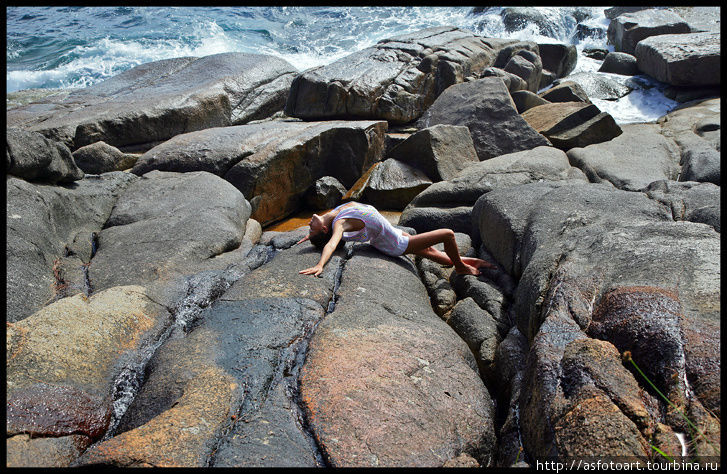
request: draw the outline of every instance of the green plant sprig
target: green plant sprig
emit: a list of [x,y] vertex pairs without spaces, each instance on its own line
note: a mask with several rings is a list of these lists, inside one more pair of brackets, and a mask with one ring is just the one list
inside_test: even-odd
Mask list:
[[[695,430],[699,437],[702,437],[719,455],[720,451],[719,448],[715,447],[706,437],[702,431],[685,415],[682,409],[678,407],[667,398],[644,373],[632,358],[630,351],[626,351],[623,355],[624,359],[629,361],[639,373],[649,384],[670,406],[674,408],[689,425],[691,427]],[[661,454],[670,459],[656,448],[655,449]]]

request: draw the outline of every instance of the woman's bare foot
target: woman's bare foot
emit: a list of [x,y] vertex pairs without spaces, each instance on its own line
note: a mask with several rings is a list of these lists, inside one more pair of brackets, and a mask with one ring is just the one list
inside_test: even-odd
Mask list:
[[479,269],[471,265],[469,265],[465,263],[461,266],[455,266],[455,271],[457,274],[464,275],[479,275],[480,273]]
[[496,266],[484,260],[476,258],[466,257],[462,257],[462,261],[466,264],[474,267],[479,269],[482,268],[496,268]]

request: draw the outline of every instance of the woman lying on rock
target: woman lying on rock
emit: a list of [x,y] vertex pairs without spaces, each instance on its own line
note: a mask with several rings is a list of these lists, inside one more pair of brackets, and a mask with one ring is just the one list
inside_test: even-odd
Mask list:
[[[308,235],[295,244],[297,245],[309,239],[316,248],[323,250],[318,264],[298,273],[317,276],[321,274],[324,267],[341,241],[368,242],[384,254],[395,257],[405,254],[413,254],[427,258],[443,265],[454,265],[457,274],[479,275],[479,268],[489,267],[494,268],[492,264],[480,259],[460,256],[453,231],[449,229],[439,229],[412,236],[395,227],[372,206],[355,202],[348,202],[322,215],[314,214],[310,221],[310,230]],[[446,252],[441,252],[431,246],[442,243]]]

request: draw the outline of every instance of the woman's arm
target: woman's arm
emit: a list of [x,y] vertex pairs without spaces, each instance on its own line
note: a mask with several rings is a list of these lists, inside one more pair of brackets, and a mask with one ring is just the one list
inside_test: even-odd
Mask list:
[[333,227],[332,235],[328,243],[323,248],[320,260],[316,266],[308,268],[299,272],[301,274],[319,276],[322,272],[324,267],[336,249],[343,235],[344,230],[343,219],[336,222]]

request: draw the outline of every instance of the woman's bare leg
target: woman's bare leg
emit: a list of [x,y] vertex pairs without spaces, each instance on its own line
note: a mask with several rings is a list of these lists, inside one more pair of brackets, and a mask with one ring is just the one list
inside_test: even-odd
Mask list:
[[[439,263],[447,265],[454,265],[455,271],[459,274],[466,274],[479,275],[479,269],[464,262],[459,253],[456,243],[454,232],[449,229],[438,229],[436,230],[411,236],[409,236],[409,242],[405,253],[413,253],[433,260]],[[443,242],[445,251],[445,256],[448,257],[447,261],[442,258],[441,253],[435,249],[430,249],[430,247]]]
[[[431,260],[445,266],[452,266],[453,262],[445,253],[438,250],[433,247],[429,247],[422,250],[414,253],[414,254]],[[462,256],[461,259],[465,264],[478,268],[496,268],[493,264],[481,259],[472,257],[466,257]]]

